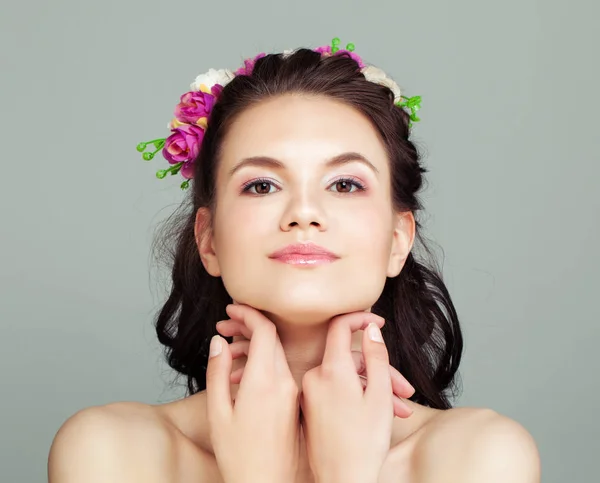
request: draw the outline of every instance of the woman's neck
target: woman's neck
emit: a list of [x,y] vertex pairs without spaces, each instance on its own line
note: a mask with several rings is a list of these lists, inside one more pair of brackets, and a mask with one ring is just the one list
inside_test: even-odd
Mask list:
[[[269,314],[269,319],[274,322],[293,377],[300,390],[303,376],[309,370],[321,364],[325,350],[328,328],[330,319],[326,320],[300,324],[296,322],[292,323]],[[352,334],[352,341],[349,350],[361,352],[362,348],[362,331],[358,331]],[[233,370],[243,366],[246,358],[234,361]],[[244,339],[240,337],[234,337],[234,341]]]

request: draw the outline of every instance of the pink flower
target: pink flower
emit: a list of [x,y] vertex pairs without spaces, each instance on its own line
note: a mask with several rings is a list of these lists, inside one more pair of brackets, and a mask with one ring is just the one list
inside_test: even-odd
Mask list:
[[193,160],[184,163],[179,171],[182,176],[187,179],[192,179],[194,174],[194,168],[195,164]]
[[360,69],[364,68],[365,66],[360,56],[351,51],[346,50],[344,49],[340,49],[333,55],[339,55],[343,53],[347,54],[354,60],[358,63]]
[[324,57],[327,57],[331,55],[332,48],[330,45],[326,45],[326,46],[319,47],[313,50],[316,52],[319,53]]
[[329,45],[318,47],[318,48],[314,49],[315,52],[320,53],[322,57],[329,57],[332,55],[339,55],[343,53],[349,55],[354,61],[358,63],[360,69],[366,67],[360,56],[351,51],[344,49],[340,49],[336,51],[336,52],[332,54],[332,47]]
[[162,151],[164,157],[171,164],[175,164],[183,161],[185,162],[192,161],[197,157],[204,134],[204,130],[196,125],[183,124],[172,130],[172,134],[166,139],[165,145]]
[[257,56],[251,59],[246,59],[244,62],[244,66],[235,71],[234,75],[245,75],[250,76],[252,73],[255,64],[257,60],[261,58],[266,56],[266,54],[264,53],[259,53]]
[[[180,99],[180,103],[176,106],[174,114],[177,119],[183,123],[196,124],[200,118],[208,118],[216,100],[216,98],[213,94],[200,91],[191,91],[182,95]],[[218,89],[212,89],[218,92]]]
[[214,97],[218,98],[223,90],[224,87],[223,86],[219,84],[216,84],[211,87],[211,91]]

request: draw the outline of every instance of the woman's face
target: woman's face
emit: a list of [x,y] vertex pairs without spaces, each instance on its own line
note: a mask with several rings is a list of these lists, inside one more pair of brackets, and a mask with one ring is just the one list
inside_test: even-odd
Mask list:
[[[229,294],[236,302],[247,304],[288,321],[300,323],[320,322],[342,313],[370,309],[380,296],[387,278],[399,273],[412,246],[414,235],[414,219],[411,213],[397,214],[392,209],[389,165],[384,145],[369,120],[353,108],[329,98],[288,95],[264,101],[243,112],[232,125],[226,137],[217,174],[217,204],[213,233],[201,225],[207,214],[205,209],[199,209],[196,226],[196,237],[204,265],[211,275],[221,277]],[[331,262],[319,264],[291,264],[269,257],[273,252],[287,245],[312,241],[338,256]],[[338,162],[328,162],[346,153],[351,153]]]

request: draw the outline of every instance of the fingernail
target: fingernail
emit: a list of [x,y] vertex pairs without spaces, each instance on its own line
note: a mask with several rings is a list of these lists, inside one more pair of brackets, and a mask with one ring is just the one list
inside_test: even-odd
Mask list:
[[209,358],[216,356],[220,354],[222,350],[222,346],[221,337],[218,335],[214,335],[216,336],[213,336],[210,343]]
[[368,327],[368,334],[370,339],[377,342],[383,343],[383,340],[381,332],[379,328],[375,323],[371,322]]

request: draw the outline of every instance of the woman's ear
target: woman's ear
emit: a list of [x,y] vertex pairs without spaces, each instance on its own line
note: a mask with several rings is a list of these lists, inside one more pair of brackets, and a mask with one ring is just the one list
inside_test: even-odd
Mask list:
[[388,277],[392,278],[399,275],[414,244],[415,232],[415,221],[413,213],[410,211],[405,212],[394,213],[394,228],[390,256],[387,273]]
[[194,235],[201,260],[206,271],[212,276],[217,277],[221,276],[220,269],[214,246],[214,239],[211,226],[211,215],[209,209],[205,207],[197,209],[194,227]]

